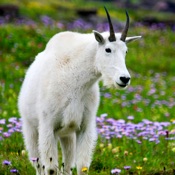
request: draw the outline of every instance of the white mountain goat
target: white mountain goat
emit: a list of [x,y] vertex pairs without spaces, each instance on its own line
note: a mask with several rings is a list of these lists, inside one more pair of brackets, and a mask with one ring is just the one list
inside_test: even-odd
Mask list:
[[[96,113],[98,108],[100,95],[98,82],[102,79],[105,85],[109,87],[124,88],[128,86],[130,82],[130,75],[125,64],[125,58],[127,50],[126,43],[140,38],[141,36],[127,37],[127,33],[129,26],[129,17],[126,11],[127,18],[125,27],[122,33],[114,33],[113,27],[108,12],[105,8],[109,24],[110,31],[102,33],[95,31],[90,34],[83,34],[72,32],[62,32],[53,36],[48,43],[44,51],[38,54],[26,74],[19,97],[19,109],[23,123],[23,133],[26,147],[30,158],[37,158],[34,164],[36,169],[37,175],[55,175],[59,174],[72,175],[72,168],[76,166],[78,175],[84,175],[83,168],[89,169],[94,148],[97,140],[96,123]],[[57,144],[60,140],[63,158],[63,162],[61,170],[59,170]]]

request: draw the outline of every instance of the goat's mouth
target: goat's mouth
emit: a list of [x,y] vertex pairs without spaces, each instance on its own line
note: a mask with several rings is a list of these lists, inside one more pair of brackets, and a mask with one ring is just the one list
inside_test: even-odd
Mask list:
[[119,84],[117,83],[118,86],[122,88],[124,88],[128,86],[128,84]]

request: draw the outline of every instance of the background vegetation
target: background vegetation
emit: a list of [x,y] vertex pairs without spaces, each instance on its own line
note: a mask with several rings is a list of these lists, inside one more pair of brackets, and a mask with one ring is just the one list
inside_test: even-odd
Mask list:
[[[174,18],[174,14],[170,13],[157,12],[149,10],[129,8],[128,10],[131,17],[131,26],[129,31],[129,35],[142,35],[143,39],[128,45],[129,51],[126,59],[126,63],[132,76],[132,81],[130,87],[124,91],[119,91],[115,89],[107,89],[101,86],[101,102],[97,116],[97,121],[99,137],[89,175],[129,174],[156,175],[162,174],[175,175],[175,128],[175,72],[175,56],[174,52],[175,46],[175,26],[161,23],[162,20]],[[58,1],[54,0],[48,1],[18,1],[16,0],[12,2],[19,7],[19,16],[11,18],[10,15],[0,16],[0,175],[8,175],[13,173],[23,175],[29,175],[34,174],[34,170],[28,160],[23,141],[21,130],[21,122],[17,107],[17,100],[19,91],[26,71],[28,67],[34,59],[36,54],[40,52],[44,49],[46,44],[53,35],[64,30],[71,30],[86,33],[90,32],[94,29],[101,31],[106,29],[106,24],[105,13],[103,8],[104,4],[109,10],[114,22],[116,30],[121,31],[125,18],[124,9],[118,7],[115,1],[111,2],[95,2],[78,0],[70,1]],[[97,10],[97,16],[91,19],[82,18],[76,14],[77,10],[82,9],[94,9],[94,6]],[[160,22],[145,25],[142,20],[150,15],[160,20]],[[11,1],[5,0],[1,0],[1,4],[11,3]]]

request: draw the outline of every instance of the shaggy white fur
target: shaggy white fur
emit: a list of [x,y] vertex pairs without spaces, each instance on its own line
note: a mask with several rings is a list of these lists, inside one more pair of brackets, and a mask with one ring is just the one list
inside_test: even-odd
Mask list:
[[[55,35],[48,43],[44,51],[38,54],[35,60],[28,70],[20,92],[18,104],[23,123],[23,132],[26,148],[28,150],[30,158],[38,158],[34,165],[36,169],[37,175],[54,175],[61,174],[58,165],[58,157],[57,144],[59,140],[61,144],[64,166],[63,170],[64,174],[71,175],[71,167],[77,166],[78,175],[83,175],[82,168],[85,167],[89,168],[91,161],[93,150],[95,146],[97,138],[96,125],[96,113],[98,108],[100,95],[98,83],[101,78],[105,85],[110,87],[113,86],[121,88],[125,88],[130,82],[130,76],[125,65],[125,55],[127,50],[126,43],[120,40],[121,34],[116,34],[116,41],[110,43],[108,39],[109,33],[99,33],[94,30],[94,34],[82,34],[71,32],[63,32]],[[126,42],[139,38],[138,36],[133,38],[127,38]],[[128,81],[123,81],[120,77],[124,77]]]

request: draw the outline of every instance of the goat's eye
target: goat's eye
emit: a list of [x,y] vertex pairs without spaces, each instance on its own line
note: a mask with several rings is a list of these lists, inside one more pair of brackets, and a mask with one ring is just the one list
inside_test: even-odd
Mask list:
[[129,51],[126,51],[126,55],[128,52]]
[[105,50],[107,53],[111,53],[111,49],[110,48],[106,48]]

